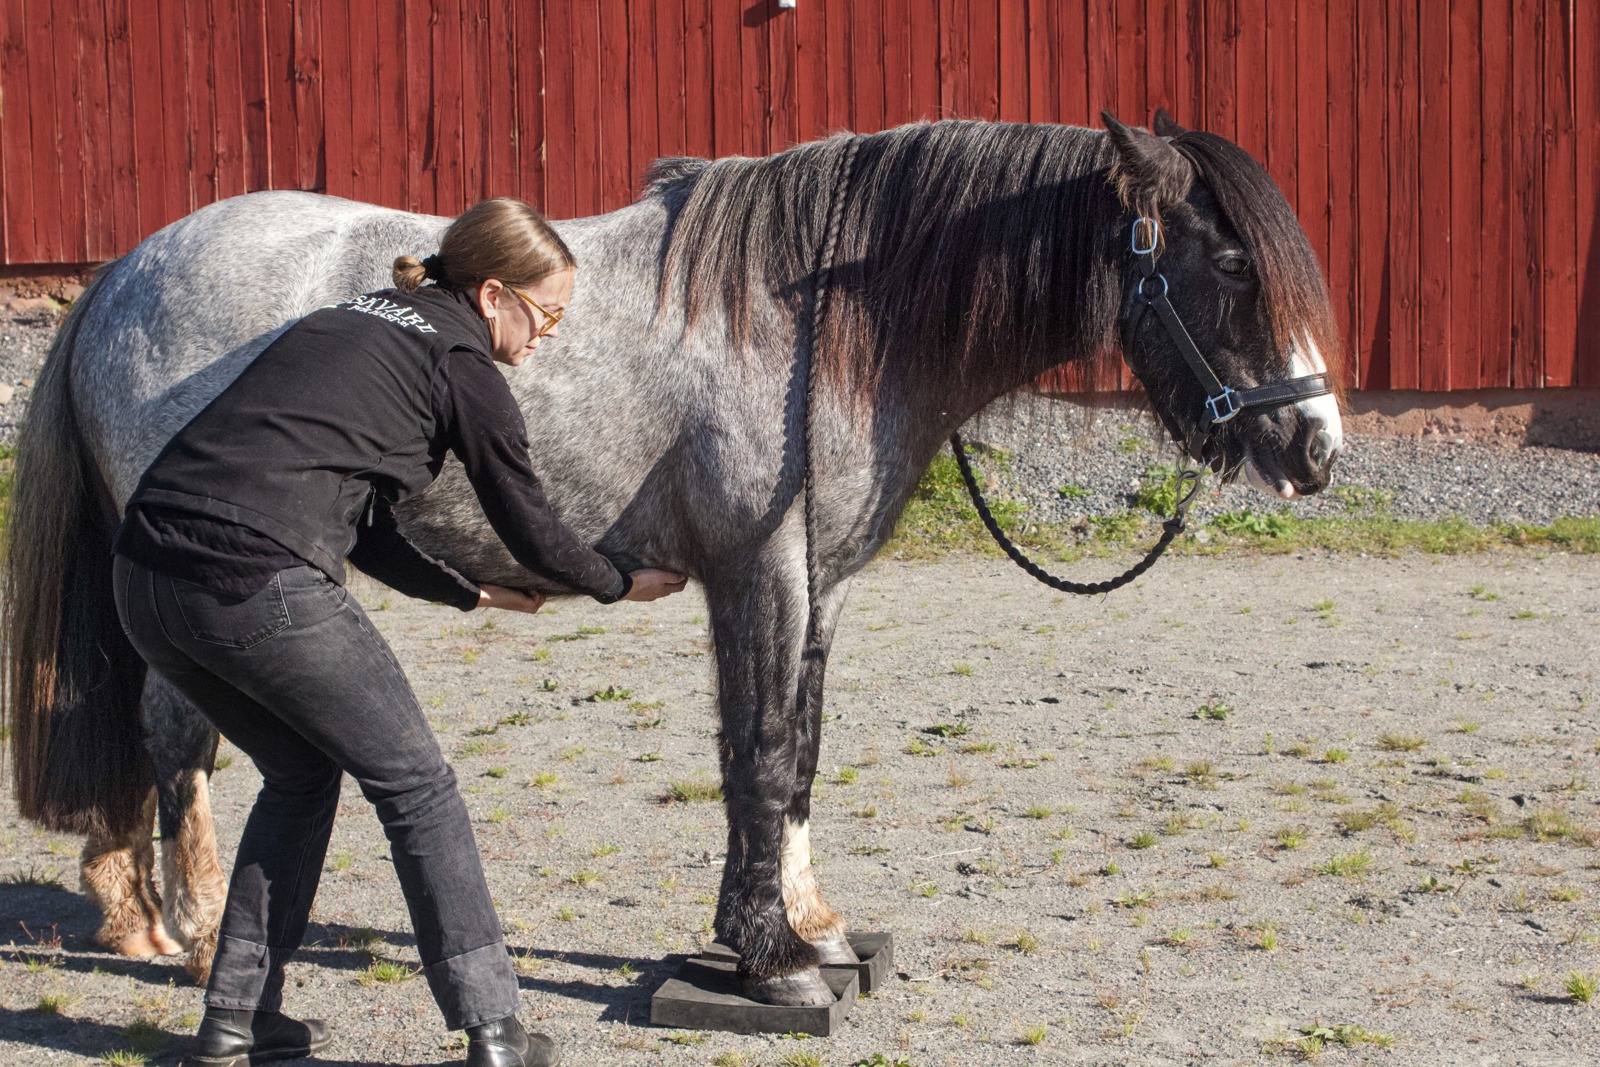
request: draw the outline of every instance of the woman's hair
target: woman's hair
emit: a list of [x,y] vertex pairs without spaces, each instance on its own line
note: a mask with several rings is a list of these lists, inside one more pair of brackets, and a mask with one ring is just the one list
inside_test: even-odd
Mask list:
[[446,230],[437,253],[422,259],[408,255],[397,258],[392,266],[395,287],[413,292],[429,278],[446,287],[469,291],[490,277],[516,287],[528,287],[557,272],[577,265],[575,257],[544,216],[532,206],[513,198],[499,197],[480,202],[458,217]]

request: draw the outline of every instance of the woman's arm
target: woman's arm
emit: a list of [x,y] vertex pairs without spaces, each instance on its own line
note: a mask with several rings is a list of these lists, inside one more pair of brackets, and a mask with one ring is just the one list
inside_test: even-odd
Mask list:
[[448,421],[447,428],[451,449],[461,461],[492,528],[519,564],[540,576],[610,603],[628,596],[633,580],[576,536],[555,514],[530,463],[525,423],[507,384],[488,357],[465,349],[451,352],[446,362],[447,383],[441,413]]
[[374,500],[370,513],[358,521],[356,543],[349,555],[350,562],[363,572],[405,595],[470,611],[481,605],[482,593],[479,586],[443,562],[432,557],[403,535],[390,507]]

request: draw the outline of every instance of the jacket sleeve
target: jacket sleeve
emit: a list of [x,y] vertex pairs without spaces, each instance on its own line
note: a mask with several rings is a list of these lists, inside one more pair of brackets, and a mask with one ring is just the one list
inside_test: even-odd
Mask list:
[[488,356],[460,348],[446,357],[446,390],[441,404],[451,448],[462,464],[492,528],[520,565],[544,578],[611,604],[626,595],[631,587],[631,579],[583,541],[556,516],[531,465],[525,422],[511,391]]
[[347,558],[361,571],[407,596],[452,606],[464,611],[474,610],[480,602],[480,591],[478,585],[415,545],[400,530],[392,510],[380,501],[374,501],[371,511],[358,522],[356,543]]

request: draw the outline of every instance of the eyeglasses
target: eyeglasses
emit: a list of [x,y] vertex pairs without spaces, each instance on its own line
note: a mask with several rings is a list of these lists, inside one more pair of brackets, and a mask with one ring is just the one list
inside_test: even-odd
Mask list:
[[560,309],[553,312],[546,309],[524,293],[506,284],[505,288],[512,292],[545,317],[544,325],[535,332],[534,337],[542,337],[549,333],[562,319],[565,309]]

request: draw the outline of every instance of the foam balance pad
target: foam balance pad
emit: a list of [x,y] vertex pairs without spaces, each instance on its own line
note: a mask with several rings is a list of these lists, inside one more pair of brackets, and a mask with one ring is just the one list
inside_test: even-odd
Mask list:
[[654,993],[651,1003],[651,1025],[743,1033],[805,1033],[820,1037],[831,1036],[844,1020],[858,995],[859,982],[855,969],[824,969],[823,978],[836,997],[832,1005],[813,1007],[776,1006],[754,1001],[742,995],[734,961],[698,957],[688,958],[677,975],[667,981]]
[[[824,965],[824,971],[835,970],[855,972],[859,977],[861,994],[866,994],[882,987],[893,972],[893,937],[890,932],[876,933],[848,933],[846,938],[861,962],[854,964]],[[731,948],[719,942],[715,942],[700,954],[700,958],[736,963],[739,957]]]

